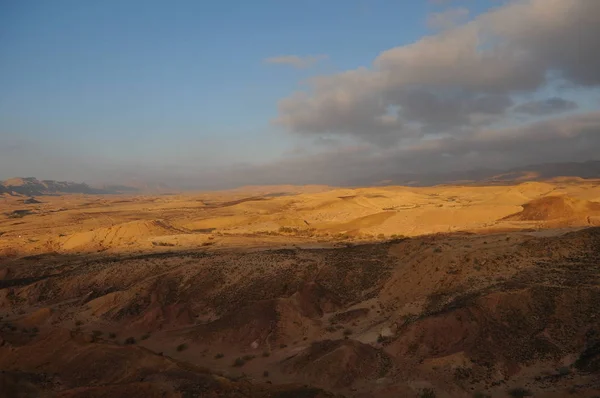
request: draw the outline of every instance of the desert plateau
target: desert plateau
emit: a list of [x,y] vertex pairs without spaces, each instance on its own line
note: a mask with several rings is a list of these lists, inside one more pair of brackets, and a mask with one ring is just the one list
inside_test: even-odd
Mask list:
[[509,396],[564,397],[596,397],[600,392],[600,181],[575,178],[492,186],[470,185],[465,186],[341,188],[321,186],[263,186],[215,192],[168,194],[58,194],[33,197],[4,194],[0,200],[0,385],[4,396],[113,397],[502,397]]

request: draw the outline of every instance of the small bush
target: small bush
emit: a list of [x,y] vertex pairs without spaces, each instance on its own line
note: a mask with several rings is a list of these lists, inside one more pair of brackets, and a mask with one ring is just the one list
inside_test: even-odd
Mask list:
[[350,329],[345,329],[343,333],[344,336],[348,336],[352,334],[354,332]]
[[216,359],[220,359],[224,357],[224,354],[222,353],[218,353],[213,357]]
[[136,339],[133,337],[127,337],[129,338],[125,339],[124,344],[129,345],[137,344],[136,343]]
[[269,377],[269,372],[265,370],[263,373],[263,377]]
[[384,336],[380,334],[379,336],[378,334],[377,342],[381,344],[385,344],[388,343],[393,340],[393,337],[391,336]]
[[110,334],[109,332],[109,338],[111,339],[115,339],[117,337],[116,333],[111,332]]
[[418,396],[420,398],[436,398],[436,394],[434,390],[430,388],[426,388],[422,390],[421,391]]
[[473,394],[473,398],[491,398],[491,395],[483,393],[484,392],[476,392]]
[[257,356],[253,355],[245,355],[241,358],[246,362],[251,360],[255,358]]
[[83,323],[81,320],[77,320],[75,323],[76,326],[80,326],[84,324]]
[[184,343],[179,345],[175,349],[179,352],[186,350],[188,348],[187,344]]
[[283,343],[278,346],[282,349],[283,349],[287,347],[287,346],[288,345]]
[[171,247],[175,246],[175,244],[166,242],[154,242],[153,240],[152,244],[153,246],[164,247]]
[[433,249],[433,252],[436,253],[440,253],[442,252],[442,248],[441,247],[437,247]]
[[99,337],[103,335],[103,332],[98,330],[94,330],[93,332],[92,330],[92,335],[95,337]]
[[151,337],[151,334],[149,333],[144,333],[146,334],[142,335],[140,339],[142,340],[146,340]]
[[243,358],[239,357],[237,358],[236,358],[233,364],[234,367],[240,367],[244,366],[246,362]]
[[518,387],[512,389],[508,391],[508,393],[511,397],[518,398],[533,396],[532,392],[524,388]]
[[262,354],[263,357],[269,357],[270,355],[271,354],[267,351],[264,351]]

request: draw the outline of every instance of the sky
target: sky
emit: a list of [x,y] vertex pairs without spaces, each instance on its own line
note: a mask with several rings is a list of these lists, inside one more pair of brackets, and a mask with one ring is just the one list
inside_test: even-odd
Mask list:
[[0,179],[18,176],[103,183],[166,183],[174,187],[211,188],[251,184],[346,184],[363,179],[381,180],[400,173],[432,173],[483,168],[505,169],[535,163],[600,160],[600,1],[588,0],[307,0],[205,1],[107,0],[99,2],[72,0],[0,0]]

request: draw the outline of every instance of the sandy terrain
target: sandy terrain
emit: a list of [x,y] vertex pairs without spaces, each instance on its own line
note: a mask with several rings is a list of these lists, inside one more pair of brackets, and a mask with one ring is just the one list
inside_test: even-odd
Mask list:
[[268,187],[212,193],[152,196],[112,196],[74,195],[37,197],[40,203],[24,204],[24,198],[4,195],[0,200],[0,209],[4,216],[0,220],[0,252],[29,254],[51,252],[67,253],[126,252],[161,250],[168,246],[174,250],[195,248],[204,245],[219,248],[325,243],[340,241],[379,241],[400,236],[412,237],[427,234],[463,231],[482,232],[600,225],[600,210],[595,202],[600,203],[600,181],[554,183],[530,182],[512,186],[476,187],[445,186],[429,188],[389,187],[385,188],[337,189],[326,190],[322,187]]
[[0,396],[110,397],[114,396],[145,397],[325,397],[337,394],[349,397],[503,397],[529,393],[537,397],[600,396],[600,185],[599,181],[561,181],[504,186],[408,188],[402,187],[339,189],[320,187],[265,187],[221,192],[154,196],[101,196],[87,195],[37,196],[38,203],[25,204],[26,197],[2,196],[0,202]]

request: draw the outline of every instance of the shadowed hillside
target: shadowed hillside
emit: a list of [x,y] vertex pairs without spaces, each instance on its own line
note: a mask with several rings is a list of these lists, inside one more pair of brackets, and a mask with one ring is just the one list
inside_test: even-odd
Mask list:
[[[5,371],[1,382],[8,387],[50,392],[64,396],[106,396],[130,393],[134,396],[177,396],[181,394],[224,394],[228,396],[328,396],[322,389],[349,396],[372,397],[416,396],[427,389],[442,397],[467,397],[478,391],[504,397],[510,389],[523,388],[538,396],[557,397],[572,393],[590,397],[599,392],[600,296],[600,228],[592,228],[546,238],[518,232],[489,235],[455,234],[422,237],[342,248],[262,250],[180,251],[109,257],[101,255],[46,255],[4,260],[0,269],[0,367]],[[311,385],[302,391],[281,384]]]

